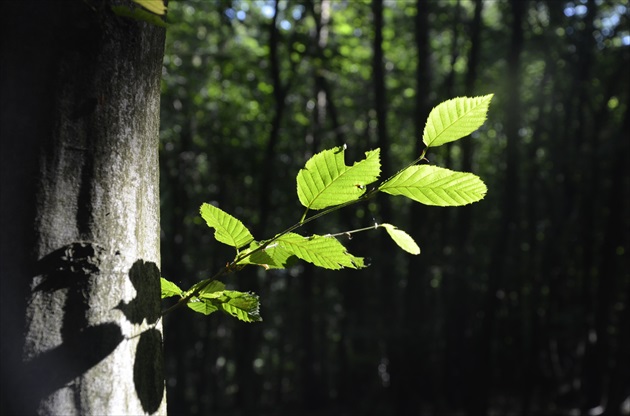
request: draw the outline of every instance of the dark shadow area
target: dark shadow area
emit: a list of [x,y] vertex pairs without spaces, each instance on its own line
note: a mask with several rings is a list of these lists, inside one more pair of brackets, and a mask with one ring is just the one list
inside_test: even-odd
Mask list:
[[[138,343],[134,364],[134,385],[144,411],[148,413],[153,413],[158,410],[164,394],[164,382],[162,340],[162,334],[156,329],[152,328],[143,332]],[[148,325],[155,324],[160,316],[160,271],[155,263],[136,260],[129,272],[129,277],[137,292],[137,296],[129,303],[121,302],[117,307],[131,323],[138,325],[146,319]]]
[[41,354],[27,363],[16,362],[8,364],[13,375],[14,382],[9,388],[11,393],[7,397],[5,411],[10,414],[31,414],[37,411],[36,407],[46,397],[86,372],[107,357],[124,340],[119,326],[114,323],[106,323],[89,327],[86,314],[89,308],[87,291],[89,280],[100,271],[100,257],[104,251],[101,247],[87,242],[77,242],[65,246],[52,252],[38,261],[35,267],[35,274],[43,277],[33,292],[41,292],[39,296],[57,297],[56,292],[62,289],[67,290],[64,306],[61,331],[63,344]]
[[56,250],[45,256],[38,261],[35,268],[35,275],[41,275],[42,279],[34,291],[52,292],[56,290],[68,288],[75,286],[83,287],[87,277],[92,273],[98,272],[99,268],[99,257],[103,252],[103,248],[97,245],[86,242],[76,242],[67,245]]
[[129,278],[137,292],[137,296],[129,302],[120,302],[116,309],[121,310],[127,319],[134,324],[140,324],[146,319],[148,324],[155,324],[160,316],[160,303],[155,299],[160,299],[160,273],[158,268],[155,263],[137,260],[132,266],[129,272]]
[[[3,365],[3,403],[2,414],[34,414],[42,401],[49,395],[70,383],[95,366],[113,352],[124,339],[120,327],[112,322],[88,327],[89,294],[90,280],[100,273],[100,258],[104,250],[99,246],[85,242],[76,242],[58,249],[41,259],[35,266],[35,274],[41,277],[41,281],[34,290],[41,296],[51,296],[51,302],[59,290],[67,290],[64,302],[61,332],[63,343],[26,363],[17,360]],[[134,385],[145,413],[155,413],[161,404],[164,392],[162,353],[162,334],[152,327],[140,335],[134,362]],[[160,300],[159,270],[155,264],[137,260],[129,271],[129,277],[138,294],[130,303],[121,302],[118,307],[132,324],[140,324],[145,320],[150,324],[155,324],[160,316]]]
[[[16,406],[11,409],[16,414],[34,414],[37,409],[29,406],[37,406],[43,398],[59,389],[95,366],[113,352],[123,339],[119,326],[114,323],[106,323],[99,325],[85,328],[68,339],[64,338],[63,344],[42,354],[35,359],[25,365],[21,377],[17,374],[19,382],[15,384],[18,401]],[[18,407],[21,402],[22,406]]]
[[157,411],[162,401],[164,390],[163,353],[162,350],[162,336],[161,332],[155,329],[149,329],[142,334],[137,347],[134,365],[134,383],[136,390],[144,411],[151,414]]

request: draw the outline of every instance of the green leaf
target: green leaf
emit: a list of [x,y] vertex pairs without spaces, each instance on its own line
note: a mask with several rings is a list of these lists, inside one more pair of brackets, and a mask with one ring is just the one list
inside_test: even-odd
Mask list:
[[186,304],[189,308],[197,312],[207,315],[219,310],[246,322],[255,322],[262,321],[259,311],[260,304],[258,296],[252,293],[248,293],[230,290],[221,290],[210,292],[205,291],[198,297],[194,297]]
[[220,293],[225,289],[225,285],[219,281],[213,281],[208,284],[208,279],[199,282],[194,285],[187,291],[183,294],[186,296],[196,291],[200,287],[207,284],[207,286],[196,296],[191,298],[186,304],[190,309],[203,314],[208,315],[220,309],[220,308],[216,303],[209,300],[215,298],[220,297]]
[[344,246],[335,238],[331,236],[323,236],[315,235],[308,237],[304,237],[294,233],[288,233],[277,240],[279,245],[299,258],[320,267],[328,269],[337,270],[347,267],[356,269],[365,267],[364,259],[349,254]]
[[161,17],[157,15],[140,8],[136,8],[132,9],[126,6],[111,6],[112,11],[117,15],[139,21],[143,21],[157,26],[166,28],[167,24],[163,21]]
[[238,291],[227,290],[223,292],[223,296],[219,299],[222,310],[244,322],[257,322],[262,321],[259,311],[260,304],[258,296],[252,293],[239,292]]
[[197,283],[184,293],[183,296],[186,296],[190,294],[195,292],[198,288],[202,287],[207,284],[207,286],[203,288],[197,296],[201,296],[205,295],[224,290],[225,288],[225,284],[219,281],[213,281],[208,284],[208,278]]
[[414,165],[400,172],[382,185],[380,190],[392,195],[402,195],[416,201],[427,205],[442,206],[460,206],[482,200],[487,191],[487,187],[480,178],[471,173],[454,171],[430,165]]
[[380,173],[380,148],[366,152],[366,158],[347,167],[344,161],[345,147],[337,147],[332,149],[325,150],[315,155],[307,161],[305,168],[300,170],[297,176],[297,191],[300,202],[308,209],[318,210],[355,200],[365,193],[365,186],[377,180]]
[[[293,254],[285,249],[276,242],[274,242],[262,250],[256,252],[238,262],[239,265],[259,265],[267,269],[282,269],[290,266],[295,257]],[[260,246],[260,242],[252,242],[248,248],[248,249],[242,251],[242,254],[246,254],[256,249]]]
[[162,277],[160,278],[161,288],[161,300],[169,297],[181,295],[182,291],[177,285],[170,281]]
[[416,255],[420,254],[420,249],[411,236],[405,232],[390,224],[385,223],[378,226],[385,228],[387,232],[393,240],[399,247],[408,252],[412,254]]
[[220,309],[211,302],[202,300],[198,298],[193,298],[185,305],[195,312],[201,313],[205,315],[209,315],[214,312]]
[[237,249],[255,240],[249,230],[243,225],[241,221],[211,204],[203,203],[200,209],[201,216],[206,222],[208,226],[216,229],[214,236],[216,240],[233,247]]
[[454,141],[468,135],[477,129],[484,123],[489,105],[492,98],[493,94],[476,97],[458,97],[441,103],[430,112],[423,134],[423,142],[428,147],[436,147],[446,143]]
[[164,5],[164,0],[131,0],[145,8],[151,12],[158,15],[165,15],[167,8],[165,4]]

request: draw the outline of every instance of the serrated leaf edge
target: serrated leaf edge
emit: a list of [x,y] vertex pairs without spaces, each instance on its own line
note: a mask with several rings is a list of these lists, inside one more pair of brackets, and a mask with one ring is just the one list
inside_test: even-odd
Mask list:
[[[215,229],[214,237],[217,241],[236,248],[237,250],[242,247],[254,241],[254,237],[246,226],[241,221],[230,214],[211,204],[207,203],[203,203],[200,207],[200,214],[208,226]],[[220,228],[214,225],[210,225],[205,217],[203,211],[206,206],[210,207],[208,214],[212,216],[212,218],[220,227]],[[220,212],[228,220],[227,224],[216,216],[213,210]],[[224,241],[219,237],[223,237],[222,234],[229,236],[232,241]],[[235,236],[230,230],[235,228],[241,228]]]
[[[304,168],[300,169],[296,178],[298,198],[301,204],[308,209],[318,210],[337,205],[360,198],[366,191],[365,186],[370,184],[377,180],[380,173],[380,148],[378,148],[365,152],[365,158],[350,165],[346,165],[344,160],[345,156],[345,147],[339,146],[334,148],[324,150],[312,156],[306,163]],[[363,164],[368,162],[373,157],[377,158],[378,168],[378,172],[373,179],[368,176],[369,179],[361,181],[362,183],[355,184],[360,191],[352,197],[341,202],[329,205],[314,205],[320,197],[334,186],[340,180],[346,175]],[[329,184],[325,184],[323,179],[324,175],[318,169],[316,172],[311,169],[317,167],[316,162],[311,162],[317,157],[324,157],[324,161],[329,161],[323,155],[326,153],[333,153],[333,159],[335,154],[341,152],[342,154],[342,166],[335,164],[335,169],[343,168],[343,171],[333,178]],[[310,182],[306,180],[307,172],[313,179],[313,183],[317,177],[324,189],[312,191]],[[304,182],[310,193],[314,196],[308,201],[305,196],[303,201],[302,195],[304,191],[300,192],[300,182]],[[330,167],[328,166],[327,172],[332,178]],[[314,166],[307,166],[310,164]]]
[[[389,180],[380,190],[391,195],[401,195],[426,205],[439,206],[462,206],[477,202],[483,199],[487,192],[487,187],[481,178],[469,172],[459,172],[431,165],[413,165],[402,171]],[[422,186],[404,185],[395,186],[397,181],[404,183],[408,179],[422,169],[426,170],[431,169],[424,175],[416,179],[415,183],[420,181],[431,175],[435,175],[439,173],[448,173],[452,175],[440,178]],[[469,182],[468,187],[482,185],[483,190],[478,192],[468,191],[465,189],[444,189],[444,185],[454,181],[458,183],[462,183],[464,179]],[[424,200],[422,200],[410,190],[414,190],[424,196]],[[462,194],[475,195],[472,199],[460,197]],[[400,188],[407,189],[407,194],[399,191]],[[456,194],[459,198],[455,198],[452,194]],[[437,192],[434,188],[440,188]],[[453,179],[454,175],[458,178]],[[446,194],[446,196],[438,194]],[[447,202],[445,205],[443,201]]]
[[[444,144],[461,139],[481,127],[487,118],[487,113],[489,106],[494,94],[487,94],[487,95],[471,97],[458,97],[447,100],[440,103],[435,107],[430,112],[424,127],[422,141],[428,147],[438,147]],[[448,106],[453,103],[457,104],[459,102],[474,101],[479,100],[478,104],[473,106],[442,129],[430,143],[428,143],[428,129],[437,130],[432,119],[436,115],[442,122],[443,114],[449,115]],[[435,144],[439,137],[455,124],[465,119],[467,115],[476,110],[478,110],[479,106],[484,106],[485,108],[481,122],[475,123],[475,127],[455,138]]]

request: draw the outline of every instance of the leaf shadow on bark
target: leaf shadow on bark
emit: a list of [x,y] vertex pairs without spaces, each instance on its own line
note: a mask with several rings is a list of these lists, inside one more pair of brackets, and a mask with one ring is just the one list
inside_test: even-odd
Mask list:
[[61,328],[62,343],[55,347],[38,355],[23,365],[21,373],[16,376],[16,385],[19,395],[13,399],[25,406],[21,410],[27,414],[35,413],[48,396],[58,390],[66,386],[95,366],[113,352],[124,339],[121,329],[116,323],[110,322],[89,326],[86,314],[88,308],[87,295],[89,279],[99,273],[101,257],[103,249],[97,245],[84,242],[74,242],[50,253],[36,263],[36,275],[41,276],[40,284],[34,288],[33,293],[41,292],[37,296],[48,296],[51,300],[57,298],[59,289],[66,291]]
[[[11,400],[14,410],[27,414],[35,414],[45,408],[46,398],[58,390],[73,385],[74,381],[94,367],[111,354],[125,338],[119,325],[113,321],[90,326],[87,319],[90,280],[99,275],[104,252],[103,248],[95,244],[84,242],[75,242],[54,251],[38,261],[36,267],[36,275],[41,276],[40,282],[32,292],[54,299],[62,289],[65,293],[63,311],[63,320],[60,328],[62,343],[55,347],[38,355],[20,367],[16,364],[15,382],[11,389],[15,394]],[[162,333],[152,326],[140,334],[133,365],[133,379],[136,392],[144,411],[152,415],[158,410],[163,399],[164,387],[162,348]],[[155,263],[137,260],[127,273],[138,294],[129,302],[120,302],[117,307],[132,324],[155,324],[160,316],[160,271]]]
[[[158,410],[163,398],[164,390],[164,377],[163,366],[162,335],[160,331],[153,327],[142,332],[137,347],[134,361],[133,376],[135,389],[144,411],[150,414],[154,413]],[[132,324],[139,325],[146,321],[146,324],[152,325],[156,323],[160,317],[160,271],[155,263],[137,260],[132,266],[129,272],[129,277],[137,293],[136,297],[129,302],[121,302],[117,307]]]
[[[40,355],[25,365],[23,381],[20,385],[24,386],[22,391],[27,397],[22,402],[26,406],[37,406],[49,395],[69,384],[75,379],[88,371],[108,356],[124,340],[120,327],[116,324],[111,322],[86,328],[70,340],[65,341],[60,345]],[[26,414],[35,414],[38,409],[20,409]],[[98,344],[95,340],[99,340]]]

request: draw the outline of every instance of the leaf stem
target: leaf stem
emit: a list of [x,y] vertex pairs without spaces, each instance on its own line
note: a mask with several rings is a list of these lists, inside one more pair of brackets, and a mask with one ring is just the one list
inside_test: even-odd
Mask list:
[[379,224],[375,223],[375,225],[371,226],[348,231],[331,234],[326,234],[325,237],[334,237],[345,236],[349,236],[356,233],[361,232],[373,230],[380,228],[382,226]]

